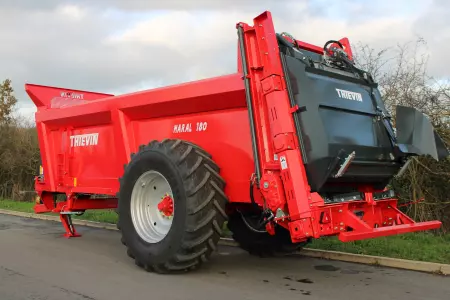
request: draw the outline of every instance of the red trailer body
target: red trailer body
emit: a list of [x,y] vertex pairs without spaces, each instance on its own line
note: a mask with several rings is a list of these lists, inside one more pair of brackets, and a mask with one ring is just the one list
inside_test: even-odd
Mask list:
[[[397,208],[397,200],[390,196],[375,199],[373,194],[385,191],[361,182],[352,185],[364,196],[361,200],[327,204],[319,193],[311,191],[297,128],[292,115],[303,109],[297,105],[291,105],[283,64],[270,12],[265,12],[254,19],[254,26],[241,23],[237,25],[240,36],[238,73],[230,75],[118,96],[29,84],[24,87],[38,109],[35,117],[39,138],[43,171],[36,179],[36,190],[39,196],[35,209],[36,213],[50,212],[59,213],[68,237],[79,236],[70,222],[70,214],[84,211],[88,209],[116,208],[124,170],[132,163],[134,154],[152,141],[183,141],[197,149],[201,159],[212,160],[220,169],[220,175],[211,170],[217,181],[226,183],[222,192],[227,205],[215,210],[225,218],[237,211],[244,211],[255,205],[264,210],[265,232],[275,236],[275,227],[284,228],[292,244],[301,244],[310,239],[328,235],[338,235],[341,241],[348,241],[437,228],[441,225],[439,221],[416,223]],[[171,269],[175,260],[146,263],[144,258],[138,259],[138,249],[130,254],[146,268],[158,271],[188,268],[201,263],[205,252],[187,251],[177,261],[187,262]],[[177,199],[165,195],[158,205],[160,212],[168,216],[177,211]],[[300,49],[323,55],[325,49],[286,37],[286,41],[292,42]],[[341,45],[350,61],[352,57],[350,45],[347,39],[333,42]],[[213,221],[211,226],[220,233],[221,222]],[[56,194],[66,195],[63,201],[55,201]],[[130,238],[127,243],[130,248],[134,242]],[[345,163],[342,171],[349,166]],[[357,210],[363,217],[356,215]]]
[[[139,146],[153,140],[160,140],[168,138],[179,138],[188,140],[202,147],[213,155],[218,164],[228,166],[222,170],[222,175],[227,182],[227,193],[231,201],[241,202],[249,201],[248,181],[253,171],[253,163],[248,116],[246,108],[244,88],[241,75],[237,74],[120,96],[107,96],[103,99],[61,109],[54,109],[43,104],[36,114],[36,121],[42,154],[42,162],[46,180],[37,184],[38,190],[65,193],[88,193],[115,196],[119,189],[118,178],[122,175],[124,164],[128,163],[132,154],[137,152]],[[78,91],[27,84],[26,89],[32,99],[52,99],[62,93],[78,94],[85,100],[95,99],[90,92]],[[221,140],[215,140],[219,135]]]

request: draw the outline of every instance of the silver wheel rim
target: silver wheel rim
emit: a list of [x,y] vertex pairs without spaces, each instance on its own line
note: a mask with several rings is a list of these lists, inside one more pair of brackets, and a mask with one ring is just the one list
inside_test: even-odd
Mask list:
[[173,202],[173,195],[170,185],[165,177],[161,173],[152,170],[144,173],[139,177],[134,186],[131,197],[130,209],[133,225],[138,235],[145,241],[149,243],[156,243],[162,240],[168,233],[172,225],[173,215],[167,216],[159,210],[158,205],[166,196],[171,197]]

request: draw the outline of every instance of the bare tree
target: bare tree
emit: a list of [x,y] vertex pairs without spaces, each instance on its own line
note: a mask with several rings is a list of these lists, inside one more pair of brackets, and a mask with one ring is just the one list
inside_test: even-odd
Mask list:
[[[415,107],[427,115],[446,145],[450,145],[450,85],[448,81],[439,80],[430,76],[427,69],[428,57],[426,53],[426,42],[420,38],[392,48],[386,48],[378,51],[363,44],[358,44],[354,46],[356,50],[355,61],[359,67],[372,73],[379,86],[385,105],[392,115],[395,124],[395,105]],[[420,157],[412,162],[403,177],[394,179],[391,184],[399,194],[401,202],[416,202],[423,199],[421,202],[408,208],[407,212],[416,219],[421,220],[438,219],[444,222],[443,232],[448,232],[450,228],[450,159],[438,162],[428,157]]]
[[12,114],[17,103],[17,99],[14,95],[14,91],[11,85],[11,81],[7,79],[0,84],[0,135],[2,138],[0,140],[0,197],[18,200],[24,198],[22,190],[33,190],[33,180],[39,169],[39,157],[40,157],[36,131],[35,127],[25,123],[20,117],[16,117]]
[[8,123],[12,121],[12,117],[11,114],[13,109],[17,102],[17,98],[14,96],[14,92],[12,87],[11,84],[11,80],[7,79],[0,83],[0,124]]

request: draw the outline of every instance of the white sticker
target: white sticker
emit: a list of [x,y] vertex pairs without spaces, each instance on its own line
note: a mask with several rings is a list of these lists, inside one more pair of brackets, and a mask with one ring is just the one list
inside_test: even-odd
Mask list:
[[[174,124],[173,129],[173,133],[188,133],[193,132],[193,130],[197,131],[198,132],[203,132],[207,130],[208,124],[207,122],[197,122],[193,127],[192,123],[176,124]],[[194,126],[194,130],[193,128]]]
[[92,133],[90,134],[86,134],[74,135],[70,136],[71,143],[71,147],[83,147],[93,145],[98,145],[98,141],[99,133]]
[[184,124],[175,124],[173,128],[173,133],[179,133],[192,132],[192,125],[191,123],[188,123]]
[[196,127],[196,131],[206,131],[207,127],[208,123],[207,125],[207,122],[197,122]]
[[335,88],[338,94],[339,97],[344,99],[357,101],[361,102],[363,101],[362,94],[360,93],[349,91]]
[[276,154],[274,154],[274,160],[277,161],[278,159],[278,155]]
[[282,170],[284,170],[288,168],[287,162],[285,156],[280,156],[280,162]]

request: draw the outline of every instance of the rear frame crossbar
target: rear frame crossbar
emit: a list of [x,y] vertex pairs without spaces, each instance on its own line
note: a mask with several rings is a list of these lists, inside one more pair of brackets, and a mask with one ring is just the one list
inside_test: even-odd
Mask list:
[[281,225],[289,228],[293,242],[302,242],[312,237],[317,238],[324,236],[332,236],[337,235],[340,241],[346,242],[420,231],[438,229],[443,224],[439,221],[416,222],[397,208],[397,199],[394,198],[374,201],[372,196],[363,201],[359,201],[345,202],[337,204],[328,204],[312,208],[312,218],[303,218],[283,225],[283,220],[279,219],[275,220]]

